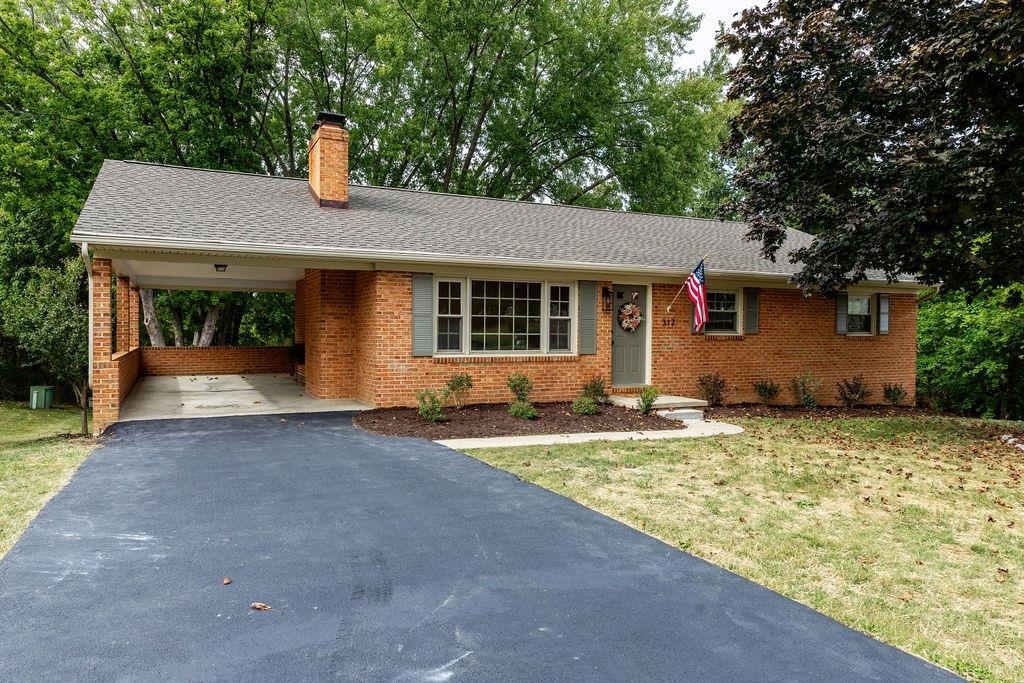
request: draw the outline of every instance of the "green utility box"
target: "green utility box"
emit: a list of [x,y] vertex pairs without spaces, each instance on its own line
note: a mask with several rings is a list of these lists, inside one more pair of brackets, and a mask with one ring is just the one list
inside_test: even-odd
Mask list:
[[53,404],[53,386],[32,386],[30,389],[30,409],[51,409]]

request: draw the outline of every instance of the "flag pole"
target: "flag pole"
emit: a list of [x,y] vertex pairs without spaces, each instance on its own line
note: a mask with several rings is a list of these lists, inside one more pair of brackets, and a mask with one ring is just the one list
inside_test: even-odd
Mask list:
[[[683,290],[686,286],[686,282],[684,279],[684,284],[680,288],[670,304],[666,307],[666,312],[669,313],[672,311],[672,307],[677,299],[678,299]],[[705,262],[709,255],[710,254],[706,254],[704,258],[702,258],[698,265],[701,263]]]

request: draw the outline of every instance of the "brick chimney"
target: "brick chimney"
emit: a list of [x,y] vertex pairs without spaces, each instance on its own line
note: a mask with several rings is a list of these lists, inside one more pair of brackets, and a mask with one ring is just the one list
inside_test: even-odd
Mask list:
[[348,208],[348,132],[345,128],[346,120],[344,115],[328,112],[320,112],[318,116],[309,145],[309,191],[320,207]]

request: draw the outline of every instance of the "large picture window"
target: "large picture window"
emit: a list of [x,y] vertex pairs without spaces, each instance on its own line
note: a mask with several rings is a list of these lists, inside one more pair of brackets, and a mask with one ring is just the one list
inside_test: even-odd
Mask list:
[[523,281],[438,279],[436,291],[436,353],[569,353],[573,352],[574,287],[570,285],[537,281]]

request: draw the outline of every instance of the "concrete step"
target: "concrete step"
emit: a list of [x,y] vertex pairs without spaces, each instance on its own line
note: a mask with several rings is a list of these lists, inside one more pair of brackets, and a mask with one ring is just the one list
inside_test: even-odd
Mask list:
[[703,420],[704,414],[702,410],[687,408],[678,408],[680,409],[662,410],[656,412],[661,417],[674,420]]
[[[664,395],[658,397],[654,404],[654,409],[657,411],[687,408],[703,408],[707,406],[706,402],[702,400],[679,396]],[[632,408],[636,408],[637,404],[637,397],[634,395],[612,395],[608,398],[612,404],[624,407]]]

